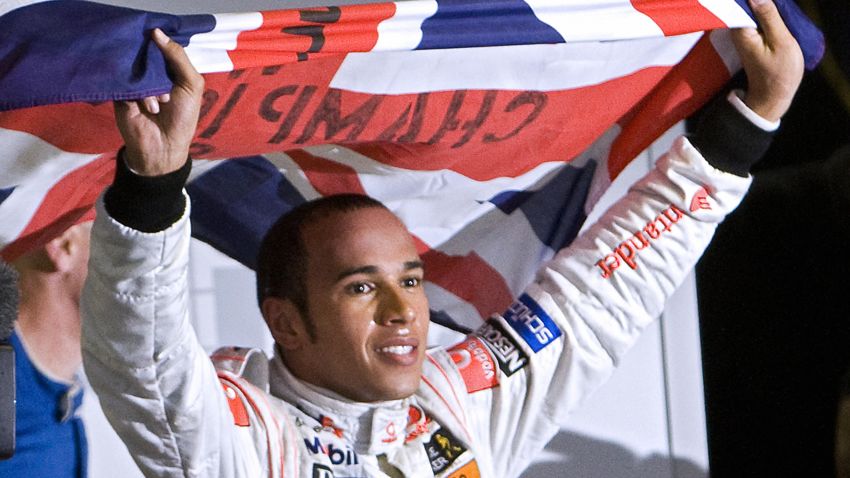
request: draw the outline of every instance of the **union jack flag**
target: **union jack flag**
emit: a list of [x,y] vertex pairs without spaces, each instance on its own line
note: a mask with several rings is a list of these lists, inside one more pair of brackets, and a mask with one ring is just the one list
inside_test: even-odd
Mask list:
[[[527,283],[540,264],[574,239],[592,205],[627,164],[664,131],[699,108],[740,68],[727,29],[755,26],[743,0],[614,0],[605,2],[544,0],[426,0],[334,7],[207,15],[171,15],[70,0],[29,1],[5,0],[0,3],[0,244],[8,261],[41,244],[68,225],[91,218],[93,201],[112,180],[115,154],[122,142],[113,122],[111,101],[159,94],[171,90],[166,66],[147,33],[157,26],[182,45],[207,82],[201,117],[192,151],[195,164],[188,189],[193,199],[192,223],[195,236],[251,267],[263,232],[283,211],[317,196],[343,192],[364,192],[383,201],[410,227],[424,260],[434,320],[475,327],[482,317],[504,309]],[[823,38],[789,0],[776,2],[804,50],[810,67],[822,54]]]

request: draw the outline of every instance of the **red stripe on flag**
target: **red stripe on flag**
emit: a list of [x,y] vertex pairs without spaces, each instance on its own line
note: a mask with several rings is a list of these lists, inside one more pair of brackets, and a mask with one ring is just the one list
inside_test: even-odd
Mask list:
[[58,148],[69,152],[85,154],[102,154],[109,151],[117,151],[123,143],[115,123],[111,102],[94,104],[75,103],[45,106],[9,111],[0,113],[0,127],[11,130],[25,132],[36,136]]
[[513,302],[513,296],[504,279],[498,271],[473,251],[464,256],[449,255],[434,249],[421,250],[429,247],[416,237],[417,246],[420,250],[420,254],[425,265],[426,279],[474,306],[482,318],[486,318],[495,313],[505,310]]
[[311,145],[333,143],[343,145],[391,166],[414,170],[434,170],[449,169],[479,181],[520,175],[545,162],[571,160],[584,150],[663,79],[671,67],[650,67],[626,76],[592,86],[565,91],[465,90],[396,95],[372,95],[331,88],[327,86],[339,65],[339,58],[333,57],[287,65],[278,70],[255,68],[227,74],[206,75],[207,87],[193,158],[224,158],[291,150]]
[[236,50],[228,52],[235,69],[259,66],[291,63],[319,56],[370,51],[378,41],[377,24],[395,15],[394,3],[269,11],[261,12],[263,19],[260,29],[242,32],[238,35]]
[[631,0],[633,7],[651,18],[661,29],[666,36],[673,36],[703,30],[725,28],[728,26],[697,0],[678,0],[674,2],[663,2],[656,0]]
[[195,158],[217,159],[261,154],[323,143],[320,136],[316,142],[312,140],[322,126],[333,124],[333,113],[322,107],[330,82],[342,61],[342,57],[329,57],[279,67],[257,68],[204,75],[206,81],[196,138]]
[[[464,256],[450,255],[432,248],[419,238],[411,234],[425,266],[426,279],[473,305],[483,318],[503,310],[513,301],[513,296],[500,273],[473,251]],[[346,193],[367,194],[354,168],[327,159],[316,156],[302,150],[288,151],[290,156],[301,168],[314,188],[323,195]],[[468,279],[474,277],[474,282]]]
[[2,251],[2,258],[7,261],[12,261],[24,254],[37,249],[59,235],[72,225],[94,219],[93,204],[104,188],[111,184],[114,174],[115,156],[112,154],[103,156],[69,173],[51,188],[26,227],[16,240],[5,247]]
[[[438,92],[427,94],[427,102],[410,96],[385,98],[381,106],[399,103],[381,118],[397,121],[402,127],[386,126],[378,141],[353,143],[347,146],[363,155],[392,166],[411,170],[436,170],[449,169],[481,182],[501,177],[515,177],[531,170],[544,162],[559,161],[567,162],[578,156],[660,82],[669,71],[671,67],[649,67],[629,75],[591,86],[562,91],[476,91]],[[366,129],[361,136],[366,137],[375,134]],[[425,111],[418,118],[418,109]]]
[[678,64],[655,90],[633,109],[629,116],[621,122],[623,129],[613,144],[609,157],[608,167],[610,178],[615,178],[629,163],[632,159],[645,149],[658,137],[680,120],[692,114],[709,100],[730,78],[730,72],[710,41],[710,35],[705,34],[683,61]]
[[[414,170],[436,170],[449,169],[479,181],[521,175],[545,162],[568,161],[577,156],[663,79],[671,67],[652,67],[593,86],[564,91],[462,90],[400,95],[370,95],[327,87],[341,60],[335,57],[287,65],[280,69],[254,68],[235,72],[206,75],[206,89],[192,157],[216,159],[290,150],[316,144],[338,143],[391,166]],[[0,126],[32,133],[66,151],[96,153],[117,150],[122,143],[112,120],[112,105],[72,104],[22,110],[0,114]]]
[[303,150],[293,150],[286,152],[298,165],[316,190],[324,196],[335,194],[350,193],[367,195],[356,171],[351,167],[314,155]]

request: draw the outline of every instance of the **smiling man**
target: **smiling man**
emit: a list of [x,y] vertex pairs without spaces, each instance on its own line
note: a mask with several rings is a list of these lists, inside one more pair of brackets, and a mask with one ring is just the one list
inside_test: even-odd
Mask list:
[[593,226],[545,266],[516,302],[453,348],[425,351],[429,304],[422,287],[423,268],[412,239],[402,223],[380,203],[363,196],[333,196],[303,205],[281,218],[263,239],[257,274],[259,306],[276,342],[267,385],[255,387],[232,372],[243,367],[237,357],[218,357],[217,363],[231,362],[217,373],[196,339],[186,313],[190,205],[182,189],[189,172],[188,152],[198,118],[204,84],[178,45],[156,30],[153,35],[174,70],[175,84],[170,96],[116,104],[116,119],[125,141],[113,185],[102,198],[92,236],[92,258],[84,298],[83,350],[86,370],[110,421],[147,476],[254,477],[517,477],[559,428],[560,421],[606,379],[642,330],[651,322],[706,247],[718,223],[739,203],[750,183],[748,170],[770,144],[771,133],[788,107],[802,77],[801,52],[769,0],[752,1],[763,33],[750,29],[733,32],[749,81],[749,92],[720,101],[691,139],[680,138],[664,158]]
[[[422,285],[424,270],[411,236],[400,220],[380,203],[366,196],[342,195],[314,201],[283,217],[267,234],[258,257],[258,296],[263,315],[277,344],[283,349],[286,366],[299,378],[357,401],[367,402],[410,397],[419,385],[427,338],[429,307]],[[317,357],[329,358],[317,367]]]

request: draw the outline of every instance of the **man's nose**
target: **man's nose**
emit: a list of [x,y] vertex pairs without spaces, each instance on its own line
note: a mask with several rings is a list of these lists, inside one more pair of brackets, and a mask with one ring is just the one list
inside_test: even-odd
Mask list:
[[382,291],[381,306],[379,320],[382,325],[401,324],[405,324],[414,320],[416,316],[416,314],[411,302],[410,292],[397,287],[390,287]]

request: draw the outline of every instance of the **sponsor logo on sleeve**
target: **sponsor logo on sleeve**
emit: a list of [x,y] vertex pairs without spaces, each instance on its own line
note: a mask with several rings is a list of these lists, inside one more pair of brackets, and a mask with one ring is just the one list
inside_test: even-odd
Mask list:
[[711,205],[709,201],[709,191],[706,187],[702,187],[701,189],[696,192],[692,199],[690,206],[690,212],[695,212],[700,209],[705,210],[710,210],[712,209]]
[[611,277],[615,271],[624,263],[634,270],[638,269],[637,257],[638,253],[649,248],[664,234],[672,230],[673,226],[684,217],[683,211],[671,204],[669,208],[665,210],[641,229],[635,232],[632,236],[621,243],[610,253],[595,264],[601,271],[601,276],[606,279]]
[[486,348],[479,338],[470,335],[465,341],[454,346],[448,351],[459,371],[469,393],[475,392],[492,388],[499,385],[495,362]]
[[538,304],[527,294],[523,294],[517,301],[512,304],[504,314],[505,320],[524,340],[536,354],[563,334],[554,322]]
[[510,376],[527,365],[528,361],[528,357],[508,333],[503,328],[500,323],[490,318],[481,328],[476,331],[475,335],[481,339],[490,349],[498,362],[499,367],[506,376]]

